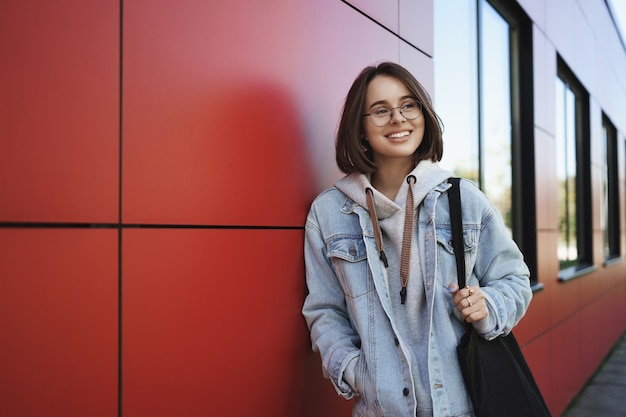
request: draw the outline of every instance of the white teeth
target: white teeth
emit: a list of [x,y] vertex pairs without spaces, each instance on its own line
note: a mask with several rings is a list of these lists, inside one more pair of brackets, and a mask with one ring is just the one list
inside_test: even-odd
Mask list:
[[398,138],[406,136],[410,134],[410,132],[406,131],[402,132],[400,132],[388,135],[389,138]]

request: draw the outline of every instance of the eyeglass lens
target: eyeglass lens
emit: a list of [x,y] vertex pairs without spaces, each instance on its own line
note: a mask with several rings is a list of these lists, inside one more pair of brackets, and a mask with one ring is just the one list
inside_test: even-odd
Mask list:
[[405,103],[401,106],[395,107],[390,109],[385,107],[375,108],[368,114],[374,124],[380,127],[384,126],[389,123],[393,116],[393,110],[398,110],[405,119],[411,120],[417,118],[421,113],[421,104],[417,101],[412,101]]

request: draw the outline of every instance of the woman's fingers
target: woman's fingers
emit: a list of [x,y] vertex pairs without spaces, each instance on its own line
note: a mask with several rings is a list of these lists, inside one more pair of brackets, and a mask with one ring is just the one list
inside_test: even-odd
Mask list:
[[[462,319],[468,323],[472,323],[483,319],[488,316],[488,311],[484,296],[479,286],[469,286],[461,289],[454,288],[456,292],[451,291],[453,294],[453,301],[460,313]],[[453,284],[448,287],[450,289]]]

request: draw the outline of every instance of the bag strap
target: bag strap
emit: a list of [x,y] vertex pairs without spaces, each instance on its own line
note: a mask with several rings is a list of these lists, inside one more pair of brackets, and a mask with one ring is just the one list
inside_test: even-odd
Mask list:
[[460,178],[456,177],[452,177],[447,180],[451,185],[448,195],[449,196],[450,216],[452,231],[452,240],[457,267],[457,276],[459,288],[466,287],[464,248],[462,226],[462,211],[460,193]]

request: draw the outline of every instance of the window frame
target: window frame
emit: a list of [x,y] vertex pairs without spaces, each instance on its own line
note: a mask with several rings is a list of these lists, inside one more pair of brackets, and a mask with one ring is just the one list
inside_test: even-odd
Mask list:
[[558,277],[560,281],[567,281],[589,273],[596,270],[593,261],[592,217],[591,171],[590,104],[589,94],[561,57],[557,55],[557,76],[575,96],[575,117],[576,171],[576,215],[577,229],[576,240],[578,255],[576,264],[559,270]]
[[[481,9],[490,6],[508,26],[508,58],[510,138],[510,184],[510,219],[508,223],[513,238],[523,254],[530,271],[530,278],[533,291],[543,289],[543,284],[539,281],[537,244],[534,97],[533,22],[519,4],[505,0],[473,0],[473,3],[455,2],[457,12],[450,10],[449,3],[437,3],[435,9],[435,28],[439,24],[441,29],[435,31],[435,46],[440,57],[441,67],[435,66],[435,83],[439,87],[435,98],[445,122],[452,125],[448,138],[467,138],[458,144],[477,164],[466,162],[467,158],[460,158],[456,152],[450,160],[451,170],[475,182],[485,192],[485,184],[480,182],[483,175],[484,144],[482,107],[485,91],[480,81],[485,75],[481,68],[486,57],[482,55],[481,42],[485,27],[481,20]],[[450,30],[446,13],[456,13],[450,17],[464,31]],[[461,72],[454,65],[453,54],[469,67]],[[457,125],[464,126],[469,132],[455,130]],[[444,152],[443,164],[448,163],[448,152]],[[459,91],[461,96],[456,100],[452,90]],[[466,107],[465,111],[459,110],[459,102]]]
[[[603,249],[605,265],[609,264],[621,259],[620,234],[620,207],[619,184],[618,148],[617,135],[617,129],[608,116],[603,111],[602,116],[602,125],[604,133],[603,142],[604,149],[603,162],[605,158],[604,169],[607,182],[607,192],[606,207],[602,207],[602,211],[606,211],[607,216],[603,231]],[[608,248],[606,243],[608,240]]]
[[[543,284],[538,281],[536,210],[534,106],[533,51],[532,21],[520,6],[504,0],[478,0],[478,37],[482,29],[480,13],[480,1],[485,1],[491,5],[509,25],[510,76],[511,110],[511,172],[512,178],[511,224],[513,237],[523,253],[531,274],[531,283],[534,291],[543,288]],[[479,63],[480,61],[480,42],[478,42]],[[479,131],[479,146],[483,142]],[[478,94],[482,92],[480,84]],[[483,176],[480,170],[478,176]],[[483,152],[479,152],[481,159]],[[479,78],[481,70],[479,66]]]

